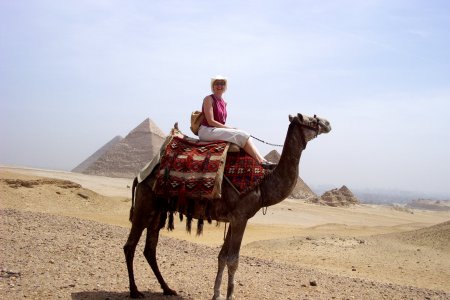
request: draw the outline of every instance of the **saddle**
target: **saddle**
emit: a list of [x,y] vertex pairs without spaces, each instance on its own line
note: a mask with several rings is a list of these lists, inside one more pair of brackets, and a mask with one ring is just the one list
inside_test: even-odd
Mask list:
[[246,193],[260,183],[268,171],[236,145],[225,141],[203,142],[185,135],[175,127],[171,132],[162,147],[158,157],[159,167],[155,162],[152,169],[156,167],[156,179],[153,189],[158,196],[167,197],[178,197],[182,199],[218,199],[222,197],[222,184],[224,179],[228,181],[238,194]]

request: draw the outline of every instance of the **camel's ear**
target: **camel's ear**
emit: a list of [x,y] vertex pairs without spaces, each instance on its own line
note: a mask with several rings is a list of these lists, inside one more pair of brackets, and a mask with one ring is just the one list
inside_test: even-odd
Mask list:
[[291,123],[294,118],[293,116],[289,114],[289,120]]
[[298,114],[298,118],[301,120],[299,121],[303,121],[303,115],[299,113]]

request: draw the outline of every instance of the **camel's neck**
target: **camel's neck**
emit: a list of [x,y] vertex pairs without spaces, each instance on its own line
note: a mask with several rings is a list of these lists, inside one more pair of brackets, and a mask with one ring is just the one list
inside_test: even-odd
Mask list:
[[300,124],[291,121],[286,137],[280,160],[278,165],[269,177],[261,186],[261,193],[263,206],[269,206],[274,205],[282,201],[289,196],[296,184],[299,174],[299,165],[301,154],[306,145],[306,141],[303,132],[303,128],[300,128]]

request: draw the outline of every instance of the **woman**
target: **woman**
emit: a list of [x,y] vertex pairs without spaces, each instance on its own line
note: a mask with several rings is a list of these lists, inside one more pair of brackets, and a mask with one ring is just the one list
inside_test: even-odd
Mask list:
[[201,141],[209,141],[224,140],[236,144],[244,150],[259,163],[266,167],[272,167],[274,164],[264,159],[255,146],[250,136],[247,132],[225,125],[227,116],[226,103],[222,97],[227,88],[227,80],[224,76],[217,75],[211,79],[211,89],[213,94],[206,96],[203,101],[202,111],[205,117],[199,129],[198,134]]

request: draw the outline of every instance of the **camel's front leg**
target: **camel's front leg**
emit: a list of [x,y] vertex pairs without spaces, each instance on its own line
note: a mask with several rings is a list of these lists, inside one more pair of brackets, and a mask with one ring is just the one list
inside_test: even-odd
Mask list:
[[228,281],[227,296],[227,300],[233,300],[234,287],[235,283],[234,280],[234,276],[239,264],[239,255],[241,244],[245,230],[247,222],[247,220],[239,222],[234,222],[230,223],[230,227],[229,231],[231,231],[231,235],[228,250],[227,264],[228,270]]
[[160,229],[158,227],[159,219],[158,217],[156,222],[147,228],[147,236],[146,243],[144,251],[144,255],[146,258],[163,290],[164,295],[177,295],[176,291],[172,290],[167,284],[161,274],[157,264],[156,255],[156,250],[158,242],[159,234]]
[[224,270],[227,262],[228,252],[229,243],[231,234],[231,230],[228,230],[225,240],[218,257],[218,269],[215,281],[214,289],[214,293],[213,300],[218,300],[223,298],[220,293],[220,289]]

